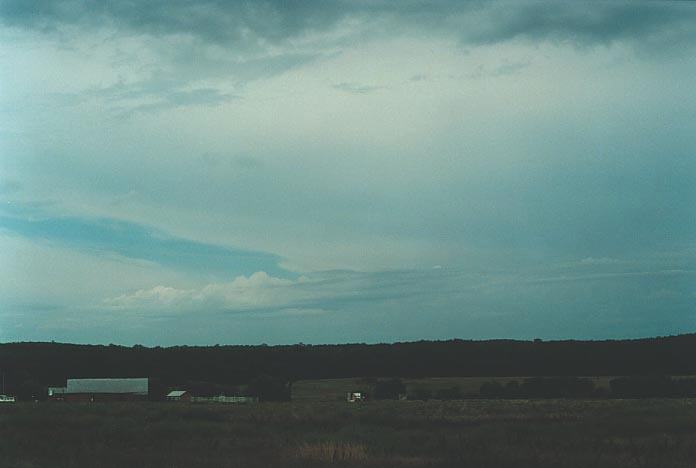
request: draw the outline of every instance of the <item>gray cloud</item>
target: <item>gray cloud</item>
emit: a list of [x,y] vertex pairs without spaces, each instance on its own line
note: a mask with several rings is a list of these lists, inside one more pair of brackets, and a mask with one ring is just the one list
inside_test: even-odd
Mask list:
[[[196,54],[206,55],[204,51],[197,51],[189,44],[185,44],[186,54],[198,57],[196,67],[191,67],[184,58],[179,56],[159,69],[148,78],[130,82],[120,81],[110,86],[89,88],[76,93],[65,93],[49,96],[58,104],[64,106],[73,106],[94,99],[101,101],[107,110],[127,116],[137,112],[154,112],[186,106],[214,106],[242,98],[243,86],[258,78],[268,78],[314,60],[317,56],[308,54],[288,54],[272,57],[262,57],[241,61],[219,58],[213,61]],[[219,79],[227,77],[226,90],[198,84],[201,80]]]
[[584,43],[609,43],[613,41],[626,39],[631,40],[646,41],[657,35],[673,35],[684,32],[683,29],[693,30],[690,26],[696,17],[696,10],[690,5],[671,2],[595,2],[517,2],[513,8],[509,3],[496,4],[487,22],[482,22],[479,30],[464,34],[464,39],[479,42],[497,42],[519,37],[537,40],[541,39],[568,40]]
[[198,106],[212,106],[238,99],[241,96],[212,88],[206,88],[186,89],[182,87],[186,84],[164,80],[155,82],[151,80],[129,84],[120,83],[106,88],[94,89],[71,95],[73,103],[96,98],[101,100],[109,106],[111,111],[125,115],[130,115],[137,112],[156,112],[179,107]]
[[[693,78],[696,62],[689,50],[696,7],[691,3],[567,2],[399,2],[277,2],[29,0],[0,2],[0,40],[7,66],[1,68],[0,131],[3,135],[0,152],[0,275],[0,333],[16,339],[98,339],[115,329],[126,340],[150,342],[251,342],[381,340],[459,337],[617,337],[692,330],[696,185]],[[47,305],[39,318],[33,304]]]
[[127,112],[155,112],[178,107],[189,106],[207,106],[214,105],[240,98],[237,96],[222,92],[216,89],[208,88],[204,88],[187,91],[181,90],[162,93],[158,93],[157,97],[154,102],[143,104],[138,104],[127,109]]
[[[135,112],[155,112],[187,105],[213,105],[228,102],[242,95],[245,85],[257,79],[273,77],[318,60],[329,58],[364,38],[390,36],[416,37],[423,35],[453,38],[466,46],[500,43],[512,40],[569,42],[581,46],[627,41],[639,48],[652,51],[683,50],[683,44],[696,38],[692,25],[696,19],[696,8],[688,4],[661,2],[640,3],[630,2],[465,2],[443,1],[433,3],[416,1],[399,4],[398,8],[387,2],[364,2],[274,1],[252,2],[213,0],[134,1],[120,0],[105,2],[94,0],[12,0],[0,3],[0,21],[7,25],[48,34],[59,33],[66,48],[75,48],[89,32],[103,31],[105,43],[112,37],[141,36],[152,39],[145,47],[158,57],[156,66],[141,63],[143,76],[86,92],[63,102],[70,105],[89,96],[98,96],[112,103],[114,112],[128,116]],[[512,75],[527,66],[529,62],[513,61],[494,67],[478,67],[469,77]],[[335,89],[354,94],[364,94],[379,90],[380,86],[348,81],[333,85]],[[134,57],[118,53],[113,63],[127,63]],[[210,83],[210,79],[227,82],[225,90]]]
[[497,77],[513,75],[530,66],[530,62],[526,61],[527,62],[507,62],[491,67],[487,67],[483,65],[479,65],[473,72],[467,74],[464,78],[478,79],[492,77]]
[[231,42],[251,44],[259,38],[271,41],[276,41],[314,29],[323,29],[330,26],[345,15],[347,7],[343,3],[335,7],[325,6],[323,2],[301,1],[273,1],[257,2],[210,0],[194,2],[187,0],[171,0],[141,1],[117,0],[109,2],[94,0],[46,0],[12,1],[3,2],[0,13],[7,24],[29,27],[44,31],[56,30],[65,25],[75,25],[83,27],[105,26],[130,29],[135,32],[155,35],[170,34],[188,34],[213,42]]
[[[134,324],[150,337],[140,337],[131,329],[121,336],[150,343],[202,342],[279,343],[301,340],[309,343],[457,337],[490,337],[529,338],[537,336],[552,338],[600,338],[665,334],[686,327],[693,315],[689,300],[694,271],[664,271],[656,263],[644,270],[623,269],[621,273],[606,273],[607,265],[594,265],[592,274],[566,266],[555,266],[558,277],[547,277],[552,269],[487,273],[453,269],[387,271],[372,273],[345,271],[316,272],[294,280],[275,278],[260,272],[224,283],[214,283],[190,289],[162,286],[127,292],[78,309],[45,311],[41,317],[42,327],[33,332],[13,329],[10,312],[3,314],[7,334],[51,333],[57,336],[100,336],[97,329],[107,326],[120,331],[128,324]],[[170,331],[166,338],[156,332],[164,326]],[[86,314],[86,310],[98,310],[98,314]],[[589,284],[593,294],[586,293]]]
[[401,2],[397,5],[389,2],[356,2],[286,1],[276,0],[256,2],[209,0],[193,2],[186,0],[129,1],[117,0],[106,2],[95,0],[12,0],[1,3],[0,14],[6,24],[32,28],[43,31],[57,30],[66,25],[85,27],[105,26],[130,29],[135,32],[154,35],[185,34],[216,43],[237,44],[250,48],[258,47],[259,40],[275,43],[314,32],[327,31],[344,20],[359,18],[365,22],[379,17],[378,29],[403,24],[426,26],[438,25],[438,30],[456,32],[465,43],[492,43],[518,38],[537,40],[566,40],[581,43],[610,43],[621,39],[647,43],[656,41],[667,47],[676,38],[693,38],[693,22],[696,17],[696,8],[686,2],[543,2],[531,1],[509,2],[459,2],[448,0],[437,2]]

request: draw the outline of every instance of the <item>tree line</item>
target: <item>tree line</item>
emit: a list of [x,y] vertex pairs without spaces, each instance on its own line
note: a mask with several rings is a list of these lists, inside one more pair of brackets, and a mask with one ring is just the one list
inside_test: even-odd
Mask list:
[[[26,398],[44,392],[47,386],[63,386],[67,378],[130,377],[150,377],[164,388],[196,386],[203,392],[216,392],[241,386],[272,387],[277,394],[288,394],[292,382],[299,380],[356,377],[379,378],[387,377],[524,376],[566,377],[581,376],[615,376],[696,375],[696,334],[633,340],[577,341],[463,340],[427,341],[387,344],[372,344],[253,346],[189,346],[159,347],[104,345],[84,345],[53,343],[14,343],[0,344],[0,370],[5,376],[6,393]],[[662,390],[670,386],[663,383]]]

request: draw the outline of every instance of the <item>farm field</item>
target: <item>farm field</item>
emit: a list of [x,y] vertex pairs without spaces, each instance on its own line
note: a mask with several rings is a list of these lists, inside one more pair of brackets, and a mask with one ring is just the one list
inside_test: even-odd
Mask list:
[[[371,384],[366,378],[341,378],[339,379],[307,380],[294,382],[292,388],[292,400],[300,402],[333,401],[345,400],[347,391],[369,391]],[[513,381],[520,383],[528,377],[431,377],[419,379],[413,378],[407,378],[401,379],[406,386],[407,392],[416,389],[426,389],[434,393],[447,388],[457,387],[463,396],[475,397],[480,394],[480,388],[483,383],[495,381],[504,385],[508,382]],[[589,377],[597,388],[609,390],[609,381],[615,377],[599,376],[601,377]]]
[[[370,392],[371,383],[367,379],[359,378],[347,378],[345,379],[301,380],[292,384],[292,399],[299,402],[334,401],[345,400],[347,392],[358,391]],[[481,385],[486,382],[498,382],[503,385],[513,381],[521,383],[526,377],[428,377],[421,379],[401,379],[406,387],[407,392],[417,389],[426,389],[434,393],[447,388],[457,387],[463,396],[475,397],[480,394]],[[609,381],[614,377],[589,377],[597,388],[609,389]]]
[[265,403],[249,405],[214,405],[179,403],[78,404],[52,403],[28,403],[0,406],[0,466],[23,468],[141,467],[145,468],[234,467],[542,467],[693,467],[696,462],[696,399],[656,399],[652,400],[528,400],[386,401],[351,404],[343,402],[319,402]]
[[[292,400],[299,402],[318,402],[341,401],[345,400],[347,392],[356,391],[370,392],[372,383],[366,378],[340,378],[335,379],[307,380],[294,382],[292,386]],[[408,394],[417,389],[425,389],[434,394],[438,391],[456,387],[463,397],[476,398],[480,396],[480,387],[487,382],[497,382],[503,385],[513,381],[521,384],[527,377],[511,376],[509,377],[447,377],[405,378],[401,379],[405,386]],[[591,380],[597,390],[602,390],[608,393],[610,388],[610,382],[616,376],[589,376],[584,378]],[[675,380],[686,379],[692,379],[696,376],[685,375],[681,376],[672,376]]]

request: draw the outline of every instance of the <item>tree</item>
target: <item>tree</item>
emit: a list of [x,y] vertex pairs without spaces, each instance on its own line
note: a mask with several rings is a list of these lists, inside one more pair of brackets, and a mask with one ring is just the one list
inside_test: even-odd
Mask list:
[[441,400],[456,400],[462,398],[461,389],[457,386],[451,386],[453,387],[443,388],[438,390],[435,394],[435,398]]
[[290,401],[291,397],[291,383],[285,379],[266,375],[262,375],[253,380],[249,385],[249,389],[251,393],[259,398],[259,401]]
[[430,389],[423,387],[417,387],[407,392],[407,398],[410,400],[422,400],[426,401],[430,398],[432,393]]

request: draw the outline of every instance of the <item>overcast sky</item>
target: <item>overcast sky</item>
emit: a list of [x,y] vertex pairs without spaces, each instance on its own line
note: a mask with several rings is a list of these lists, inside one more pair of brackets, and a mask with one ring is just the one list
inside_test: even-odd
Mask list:
[[372,1],[74,0],[0,0],[0,341],[43,340],[132,344],[297,343],[371,342],[455,338],[621,338],[696,332],[696,2],[548,2]]

